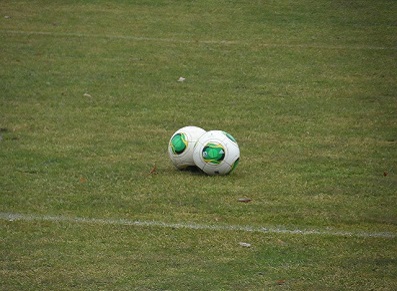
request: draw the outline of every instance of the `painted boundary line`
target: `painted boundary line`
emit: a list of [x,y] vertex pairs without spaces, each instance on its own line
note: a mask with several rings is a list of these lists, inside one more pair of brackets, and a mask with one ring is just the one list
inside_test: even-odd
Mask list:
[[264,43],[253,41],[242,41],[220,40],[197,40],[166,38],[142,37],[136,36],[114,35],[87,34],[81,33],[46,32],[44,31],[29,31],[7,30],[0,30],[0,33],[31,35],[40,35],[56,37],[64,37],[87,38],[121,39],[125,40],[157,42],[180,43],[184,43],[189,44],[193,43],[223,45],[249,45],[255,44],[262,47],[287,48],[316,49],[346,50],[397,50],[397,47],[368,46],[342,46],[307,44],[286,44],[268,43]]
[[59,216],[39,215],[15,213],[0,212],[0,219],[10,221],[40,221],[68,223],[85,224],[110,225],[129,226],[154,227],[163,228],[201,230],[224,231],[237,231],[246,232],[265,233],[299,235],[309,235],[332,236],[351,237],[374,238],[383,238],[392,239],[396,238],[397,234],[389,232],[356,232],[342,231],[320,230],[302,230],[298,229],[292,230],[284,228],[266,227],[238,226],[240,225],[213,225],[189,223],[169,223],[158,221],[126,220],[128,219],[107,219],[93,218],[75,217]]

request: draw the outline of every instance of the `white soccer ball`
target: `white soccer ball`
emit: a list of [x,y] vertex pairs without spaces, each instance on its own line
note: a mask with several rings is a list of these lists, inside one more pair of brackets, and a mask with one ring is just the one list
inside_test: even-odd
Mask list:
[[226,175],[232,172],[238,164],[240,156],[239,146],[233,136],[224,131],[218,130],[212,130],[203,134],[196,143],[194,149],[193,158],[196,165],[199,168],[208,175]]
[[193,154],[194,146],[196,142],[206,131],[200,127],[194,126],[186,126],[181,128],[174,133],[170,139],[168,146],[168,153],[171,160],[175,167],[179,169],[185,169],[191,166],[195,166],[193,158]]

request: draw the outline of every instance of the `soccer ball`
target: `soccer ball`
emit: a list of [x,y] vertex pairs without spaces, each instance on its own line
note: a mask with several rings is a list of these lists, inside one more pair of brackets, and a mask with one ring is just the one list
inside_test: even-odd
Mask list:
[[179,169],[185,169],[191,166],[195,166],[193,158],[193,152],[194,146],[199,137],[201,137],[206,131],[200,127],[194,126],[186,126],[181,128],[174,133],[170,139],[168,146],[168,153],[171,160],[175,167]]
[[232,172],[238,164],[240,156],[240,152],[239,147],[235,139],[227,132],[219,130],[212,130],[203,134],[198,140],[194,148],[193,158],[196,165],[199,168],[208,175],[226,175]]

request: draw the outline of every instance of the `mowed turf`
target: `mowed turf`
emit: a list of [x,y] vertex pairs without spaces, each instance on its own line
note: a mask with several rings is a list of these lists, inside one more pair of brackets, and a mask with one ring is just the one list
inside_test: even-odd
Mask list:
[[[346,290],[395,290],[397,285],[397,68],[397,31],[395,20],[397,5],[394,1],[283,1],[1,1],[0,10],[0,219],[0,282],[3,290]],[[186,125],[196,125],[208,129],[222,129],[231,133],[240,144],[241,160],[234,173],[224,177],[208,177],[200,173],[176,170],[167,157],[167,143],[173,132]],[[290,230],[284,233],[243,231],[244,227]],[[157,222],[145,225],[110,224],[116,220]],[[4,220],[9,213],[22,215],[20,220]],[[84,223],[77,218],[98,219],[103,223]],[[70,218],[63,220],[47,220],[46,216]],[[220,227],[196,229],[195,224]],[[249,203],[239,203],[238,198],[251,198]],[[167,227],[173,223],[182,224],[183,228]],[[149,173],[156,164],[156,174]]]

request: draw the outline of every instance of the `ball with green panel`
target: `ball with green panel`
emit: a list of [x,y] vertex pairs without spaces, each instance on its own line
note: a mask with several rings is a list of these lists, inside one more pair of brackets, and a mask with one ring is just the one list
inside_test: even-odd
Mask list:
[[221,130],[211,130],[203,134],[197,141],[194,148],[193,158],[195,165],[208,175],[226,175],[231,173],[238,165],[240,157],[240,151],[236,139],[230,134]]
[[206,131],[200,127],[194,126],[186,126],[177,130],[171,137],[168,144],[168,153],[171,161],[175,167],[182,170],[192,166],[195,166],[193,158],[193,154],[194,146],[196,142]]

